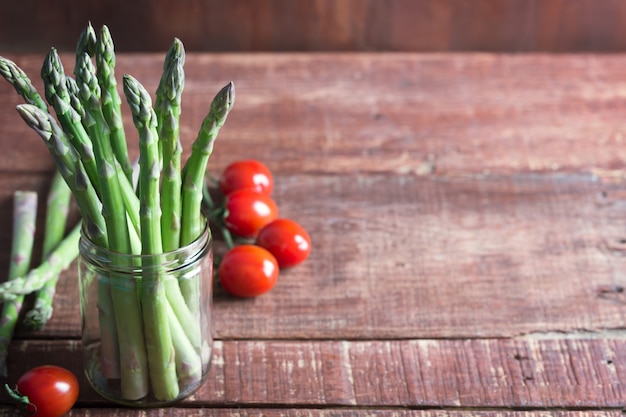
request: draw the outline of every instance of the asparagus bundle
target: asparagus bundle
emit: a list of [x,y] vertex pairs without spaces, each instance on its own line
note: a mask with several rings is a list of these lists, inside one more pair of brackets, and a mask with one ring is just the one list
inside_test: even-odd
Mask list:
[[[144,270],[150,270],[163,254],[184,247],[199,238],[206,225],[201,210],[204,175],[214,142],[234,103],[234,85],[230,83],[220,90],[214,99],[192,146],[190,157],[183,166],[179,121],[184,80],[184,49],[181,40],[175,39],[166,55],[154,105],[149,94],[139,81],[130,75],[123,75],[123,91],[139,136],[139,182],[135,190],[122,121],[121,102],[115,77],[115,53],[109,30],[105,25],[97,35],[89,23],[77,42],[74,78],[66,74],[57,52],[53,47],[45,58],[41,72],[46,100],[53,111],[52,115],[30,83],[24,88],[15,87],[27,102],[17,107],[19,115],[45,142],[61,175],[74,197],[83,221],[83,234],[97,246],[107,249],[122,262],[124,255],[150,255],[141,258]],[[199,382],[206,359],[201,344],[202,338],[197,316],[199,300],[197,279],[186,279],[180,284],[165,273],[142,274],[139,286],[124,291],[106,279],[98,279],[98,310],[100,314],[101,346],[101,367],[103,378],[118,379],[123,399],[138,400],[150,394],[162,401],[175,399],[186,384]],[[35,287],[50,279],[45,270],[34,270],[21,280],[21,285]],[[13,63],[0,56],[0,74],[5,66],[21,80],[28,77]],[[13,291],[7,298],[18,297],[19,287],[4,284],[0,288]],[[64,255],[66,239],[49,256]]]

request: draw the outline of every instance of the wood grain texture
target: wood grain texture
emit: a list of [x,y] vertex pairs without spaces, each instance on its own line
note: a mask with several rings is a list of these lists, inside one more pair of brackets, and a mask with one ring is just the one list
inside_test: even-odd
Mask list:
[[110,26],[119,51],[158,51],[165,48],[174,36],[181,38],[190,50],[205,51],[495,51],[503,52],[540,51],[558,52],[569,51],[624,51],[626,47],[624,25],[626,18],[626,6],[620,0],[529,0],[519,1],[477,0],[469,2],[453,0],[314,0],[295,2],[288,0],[233,0],[226,2],[215,0],[194,0],[181,2],[172,0],[109,1],[85,0],[62,0],[53,2],[31,0],[23,2],[7,2],[0,17],[0,51],[43,52],[52,45],[63,50],[73,50],[78,35],[89,20],[97,27],[103,24]]
[[[209,380],[178,409],[159,410],[174,415],[198,414],[204,406],[226,416],[242,408],[248,414],[300,415],[359,414],[440,416],[469,414],[535,417],[617,415],[623,406],[625,373],[626,271],[626,187],[623,114],[626,110],[623,56],[348,54],[188,54],[182,128],[186,154],[216,89],[232,79],[237,87],[237,103],[215,147],[209,169],[216,174],[230,161],[251,157],[265,161],[275,174],[275,197],[282,216],[296,219],[312,234],[312,255],[303,265],[282,272],[274,291],[259,298],[243,300],[230,297],[216,284],[214,306],[215,357]],[[11,194],[18,189],[46,190],[52,167],[47,151],[13,111],[19,99],[7,83],[0,83],[0,219],[11,219]],[[44,331],[32,333],[20,328],[11,349],[11,378],[37,364],[53,361],[81,374],[79,312],[75,266],[63,274],[55,304],[55,316]],[[153,92],[160,77],[162,54],[120,55],[118,71],[133,73]],[[135,415],[139,412],[113,409],[84,385],[76,415],[102,414]],[[7,271],[11,227],[7,222],[0,229],[0,271]],[[14,56],[30,74],[38,74],[42,56]],[[129,135],[130,154],[136,157],[136,137]]]
[[[626,110],[626,82],[623,76],[626,58],[622,56],[476,55],[361,54],[275,55],[189,54],[186,63],[186,87],[183,96],[182,135],[187,155],[211,100],[221,86],[232,80],[238,92],[235,107],[221,133],[209,169],[216,173],[233,159],[253,157],[263,160],[276,172],[348,173],[353,172],[387,172],[396,174],[507,173],[522,171],[620,170],[626,157],[624,114]],[[46,149],[35,134],[27,128],[14,110],[20,99],[9,84],[3,81],[0,85],[0,122],[7,155],[0,159],[0,171],[25,172],[47,172],[53,167]],[[163,55],[119,56],[117,72],[134,74],[151,92],[155,89],[161,73]],[[39,72],[43,56],[15,57],[40,88]],[[124,111],[131,155],[137,156],[137,137],[125,102]],[[64,55],[68,72],[73,67],[73,57]]]
[[[216,341],[212,366],[207,380],[195,394],[180,404],[186,407],[215,406],[229,404],[244,408],[253,408],[258,406],[279,408],[354,407],[428,407],[494,409],[508,407],[516,409],[620,409],[623,405],[623,379],[626,375],[626,338],[621,334],[611,338],[567,337],[538,338],[534,337],[504,340],[436,340],[364,341]],[[79,343],[62,341],[22,341],[13,345],[9,372],[15,376],[35,365],[48,362],[51,355],[60,364],[78,373],[82,386],[78,407],[100,407],[108,404],[88,387],[81,372]]]
[[[626,320],[624,233],[623,221],[626,197],[622,181],[601,180],[594,175],[554,174],[503,176],[435,176],[431,177],[374,175],[277,175],[274,196],[283,216],[296,219],[311,233],[313,251],[306,263],[282,272],[276,287],[266,296],[245,300],[229,297],[218,284],[215,290],[214,315],[215,337],[228,339],[343,338],[356,339],[454,337],[505,337],[537,332],[620,329]],[[43,332],[22,337],[78,337],[80,329],[75,267],[63,275],[61,296],[57,299],[58,315]],[[0,244],[8,251],[6,238]]]

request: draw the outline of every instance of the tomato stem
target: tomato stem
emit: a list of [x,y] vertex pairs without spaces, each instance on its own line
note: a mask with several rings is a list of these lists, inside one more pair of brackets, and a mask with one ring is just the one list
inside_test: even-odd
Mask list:
[[19,393],[17,386],[14,389],[10,388],[8,384],[5,384],[5,388],[10,397],[16,402],[16,406],[23,415],[31,416],[36,414],[37,408],[35,404],[31,403],[28,397],[23,395]]
[[232,249],[235,245],[231,234],[229,230],[222,224],[220,224],[220,227],[221,231],[224,241],[229,249]]
[[206,174],[205,179],[203,186],[203,201],[208,208],[212,211],[216,206],[216,205],[211,194],[211,188],[217,187],[218,181],[210,174]]

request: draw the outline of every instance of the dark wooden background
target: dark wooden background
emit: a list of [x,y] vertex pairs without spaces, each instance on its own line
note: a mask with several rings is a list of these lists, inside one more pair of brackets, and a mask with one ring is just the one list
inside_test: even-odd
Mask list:
[[73,50],[78,34],[89,20],[97,27],[106,24],[112,29],[118,51],[164,51],[174,36],[180,37],[189,51],[431,51],[550,52],[622,52],[626,50],[626,2],[620,0],[292,0],[66,0],[2,0],[0,11],[0,49],[3,53],[16,52],[44,52],[52,45],[62,50]]

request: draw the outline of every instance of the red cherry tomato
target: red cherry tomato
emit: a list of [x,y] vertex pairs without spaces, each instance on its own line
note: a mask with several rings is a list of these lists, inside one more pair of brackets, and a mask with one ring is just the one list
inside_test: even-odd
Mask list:
[[18,401],[18,405],[25,414],[41,417],[59,417],[67,413],[73,406],[78,398],[79,386],[76,376],[68,370],[57,366],[45,365],[30,369],[18,379],[16,389],[12,391],[7,387],[11,396]]
[[265,293],[273,288],[277,280],[279,272],[279,267],[277,262],[273,255],[265,249],[255,245],[247,244],[234,247],[227,252],[222,259],[218,271],[218,275],[220,283],[227,292],[233,295],[241,297],[254,297]]
[[267,195],[248,190],[238,190],[229,194],[226,199],[226,207],[227,213],[224,219],[224,224],[228,230],[237,235],[244,237],[255,237],[261,228],[278,217],[278,207],[272,198]]
[[246,189],[269,195],[271,194],[273,187],[273,178],[271,173],[267,166],[256,160],[240,160],[232,163],[225,168],[220,179],[220,188],[223,194],[227,195],[235,190]]
[[281,268],[294,266],[302,262],[308,257],[311,250],[311,240],[309,235],[303,227],[296,222],[292,220],[284,218],[279,218],[269,223],[260,230],[257,239],[256,243],[267,250],[274,255],[278,263]]

